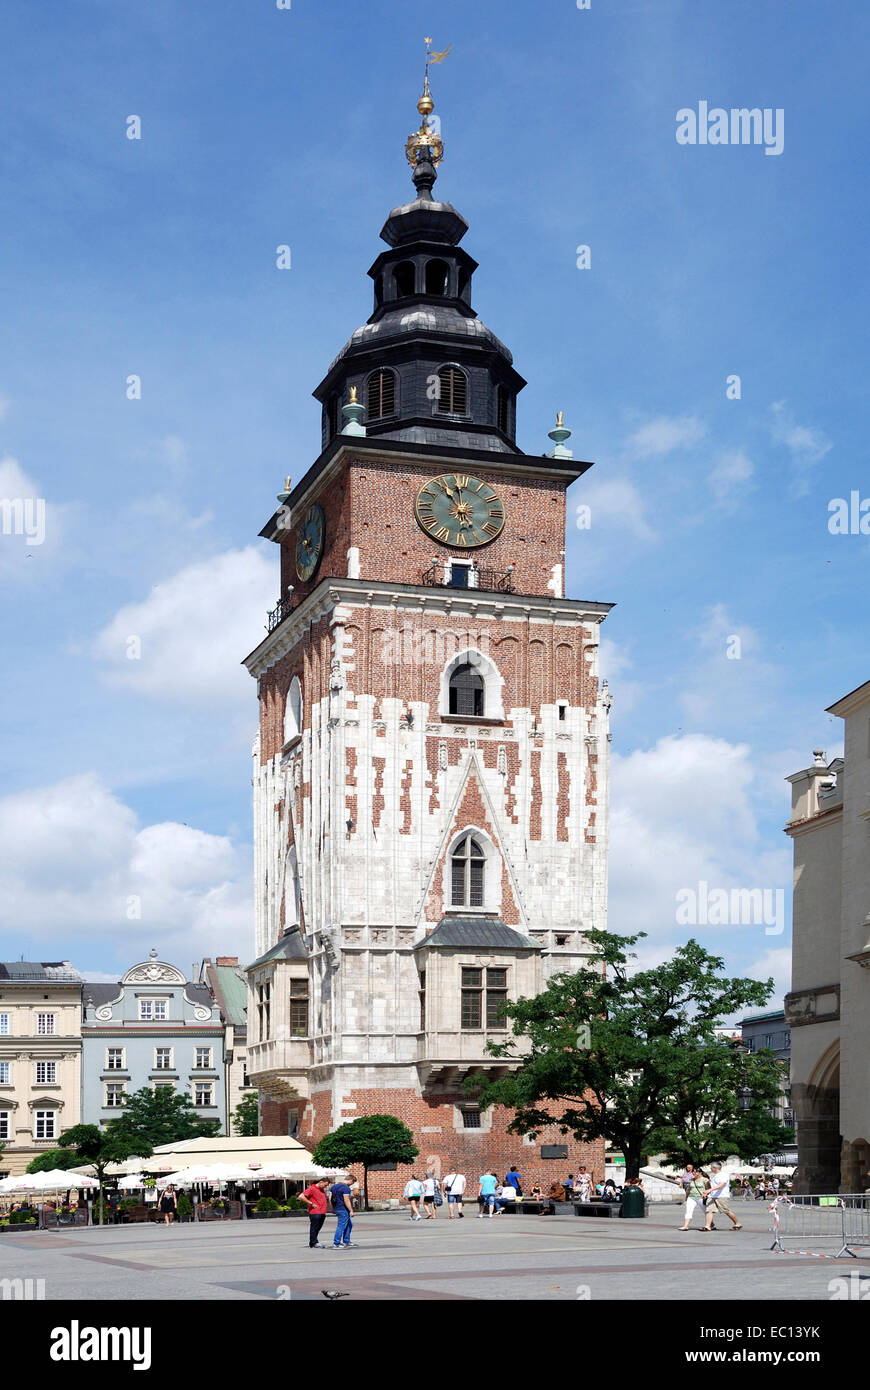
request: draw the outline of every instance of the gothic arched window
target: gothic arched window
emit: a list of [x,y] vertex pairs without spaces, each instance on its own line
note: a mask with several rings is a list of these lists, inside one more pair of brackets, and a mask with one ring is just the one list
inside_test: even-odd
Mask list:
[[484,680],[479,671],[469,663],[464,663],[456,668],[450,676],[449,685],[449,710],[451,714],[479,717],[484,716]]
[[378,369],[368,378],[367,387],[367,416],[369,420],[375,420],[394,414],[396,406],[395,373],[388,369]]
[[443,296],[447,294],[449,281],[449,267],[445,261],[438,259],[427,261],[425,269],[425,289],[427,295],[438,296]]
[[414,296],[415,291],[415,267],[413,262],[404,262],[395,267],[393,276],[396,299]]
[[441,368],[438,373],[439,389],[437,408],[439,414],[449,414],[462,415],[467,414],[468,389],[467,377],[461,369],[455,366],[450,365]]
[[284,731],[284,744],[289,743],[300,735],[302,731],[303,716],[302,701],[302,689],[298,677],[294,677],[291,682],[285,702]]
[[484,906],[484,889],[485,855],[479,841],[470,834],[464,837],[455,848],[451,857],[451,906],[478,907]]

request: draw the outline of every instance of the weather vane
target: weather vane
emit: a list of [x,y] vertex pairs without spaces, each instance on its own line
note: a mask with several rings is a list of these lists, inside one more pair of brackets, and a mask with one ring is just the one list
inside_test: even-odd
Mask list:
[[443,143],[439,133],[429,125],[429,118],[434,109],[429,83],[429,73],[430,65],[440,63],[449,55],[452,45],[440,52],[432,51],[432,38],[427,36],[424,40],[426,44],[426,58],[423,93],[417,104],[417,109],[423,119],[419,130],[411,134],[406,144],[406,156],[411,166],[416,170],[418,165],[424,161],[430,163],[436,170],[443,157]]

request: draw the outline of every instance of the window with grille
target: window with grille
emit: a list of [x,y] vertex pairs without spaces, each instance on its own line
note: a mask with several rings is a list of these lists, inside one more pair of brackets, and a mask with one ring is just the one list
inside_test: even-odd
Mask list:
[[159,1047],[155,1049],[155,1070],[170,1070],[172,1067],[172,1049],[168,1047]]
[[35,1130],[34,1139],[39,1140],[51,1140],[56,1137],[55,1110],[36,1110],[35,1115]]
[[10,1032],[10,1014],[8,1013],[4,1012],[0,1014],[0,1036],[7,1036]]
[[197,1069],[206,1069],[212,1067],[212,1049],[209,1047],[197,1047],[195,1050],[195,1057],[194,1064]]
[[11,1112],[8,1110],[0,1110],[0,1140],[8,1140],[13,1137],[11,1125]]
[[478,841],[473,836],[469,835],[462,839],[451,857],[452,906],[482,907],[484,903],[484,887],[485,855]]
[[269,982],[258,987],[258,1002],[257,1006],[259,1031],[258,1040],[263,1042],[270,1036],[270,1017],[271,1007],[270,1002],[271,988]]
[[420,971],[420,985],[418,993],[420,1010],[420,1030],[425,1032],[426,1024],[426,971]]
[[499,430],[506,434],[509,433],[510,414],[509,407],[509,398],[507,390],[500,385],[497,392],[497,423]]
[[463,415],[467,413],[468,384],[465,373],[459,368],[452,366],[445,366],[438,372],[439,388],[437,407],[438,413]]
[[0,1085],[7,1085],[11,1084],[11,1065],[9,1061],[0,1062]]
[[462,1112],[463,1128],[468,1129],[481,1129],[481,1115],[478,1109],[465,1108]]
[[449,713],[471,717],[482,717],[484,713],[484,680],[479,671],[468,662],[456,667],[450,678],[449,687]]
[[395,414],[395,402],[396,396],[394,372],[388,369],[380,369],[372,374],[368,379],[367,388],[367,414],[369,421],[389,416]]
[[167,1001],[163,999],[139,999],[139,1018],[143,1021],[165,1021],[167,1017]]
[[505,1030],[507,1026],[506,1020],[498,1016],[508,997],[507,986],[507,969],[491,967],[486,969],[486,1025],[488,1029],[497,1030]]
[[461,1003],[461,1029],[479,1029],[482,1025],[483,970],[479,968],[463,967],[461,973],[462,980]]
[[36,1066],[36,1085],[52,1085],[57,1083],[57,1063],[53,1061],[37,1061]]
[[38,1013],[37,1018],[37,1034],[42,1036],[55,1035],[55,1015],[52,1013]]
[[461,973],[462,992],[461,997],[461,1029],[481,1029],[484,1025],[488,1029],[502,1031],[506,1029],[506,1021],[498,1016],[508,998],[507,979],[507,968],[490,967],[485,970],[477,967],[463,967]]
[[194,1088],[194,1103],[197,1108],[211,1107],[213,1103],[213,1087],[211,1083],[201,1082],[196,1082]]
[[124,1083],[107,1083],[106,1088],[105,1108],[118,1108],[122,1106],[124,1102]]
[[307,980],[296,980],[290,982],[290,1030],[292,1036],[307,1036],[309,1031],[309,989]]
[[122,1048],[107,1048],[107,1059],[106,1064],[107,1070],[113,1069],[122,1070],[124,1062]]

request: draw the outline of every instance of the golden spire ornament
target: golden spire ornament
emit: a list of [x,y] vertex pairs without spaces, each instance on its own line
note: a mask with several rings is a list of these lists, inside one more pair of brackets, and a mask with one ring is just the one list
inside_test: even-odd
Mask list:
[[423,91],[416,107],[422,118],[420,128],[409,136],[405,149],[408,162],[415,171],[421,163],[426,163],[436,170],[443,157],[443,144],[440,134],[428,121],[434,110],[434,104],[429,85],[429,64],[442,62],[448,56],[452,45],[440,52],[434,52],[431,47],[431,37],[426,37],[426,59]]

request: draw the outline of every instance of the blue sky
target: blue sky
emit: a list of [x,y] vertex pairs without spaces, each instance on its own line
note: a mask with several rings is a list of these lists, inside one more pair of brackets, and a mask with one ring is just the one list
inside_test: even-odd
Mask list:
[[[649,930],[646,959],[688,934],[674,924],[674,894],[686,886],[790,888],[786,775],[809,763],[813,746],[839,751],[840,727],[823,709],[866,678],[867,537],[828,534],[828,500],[870,487],[866,466],[866,76],[870,13],[863,4],[698,3],[457,2],[430,7],[295,0],[288,12],[269,0],[152,0],[147,7],[83,0],[74,6],[19,6],[4,18],[4,215],[0,222],[0,495],[46,498],[45,544],[0,534],[3,639],[0,956],[68,957],[90,975],[117,973],[154,946],[183,965],[208,953],[251,954],[249,753],[256,720],[255,686],[237,663],[256,643],[277,588],[276,555],[257,535],[286,473],[298,478],[319,451],[320,412],[310,393],[341,344],[370,313],[369,267],[387,210],[411,195],[402,144],[415,121],[425,32],[452,53],[432,78],[447,153],[437,187],[471,222],[465,246],[478,260],[475,307],[511,349],[528,385],[519,402],[519,446],[541,453],[556,409],[564,409],[576,455],[597,463],[570,495],[592,507],[591,530],[568,529],[568,593],[618,603],[606,626],[605,660],[614,692],[611,927]],[[675,112],[699,105],[783,109],[784,152],[768,157],[761,146],[678,146]],[[697,930],[737,970],[787,977],[788,937],[750,926]],[[277,245],[292,246],[292,271],[275,269]],[[143,636],[142,660],[125,659],[129,634]],[[126,377],[141,376],[142,400],[126,399]],[[741,399],[726,399],[726,377],[740,374]],[[130,114],[142,118],[142,140],[125,138]],[[591,247],[591,269],[577,269],[577,245]],[[141,898],[141,919],[126,918],[128,896]],[[726,658],[730,637],[741,637],[741,659]]]

